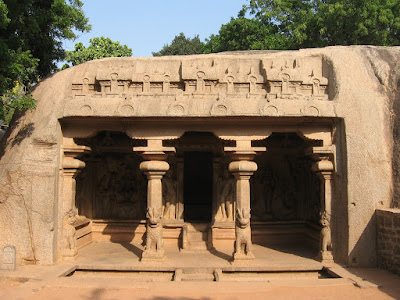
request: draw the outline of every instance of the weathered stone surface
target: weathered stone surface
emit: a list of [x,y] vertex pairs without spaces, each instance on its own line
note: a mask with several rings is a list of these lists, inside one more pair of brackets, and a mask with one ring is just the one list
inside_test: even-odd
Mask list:
[[4,270],[15,270],[16,268],[16,250],[14,246],[7,246],[3,248],[1,254],[1,269]]
[[334,163],[331,224],[333,257],[336,261],[355,266],[375,266],[377,262],[375,208],[397,207],[400,191],[397,173],[400,164],[398,139],[399,117],[400,113],[397,86],[399,47],[352,46],[275,52],[261,51],[178,57],[142,58],[116,58],[93,61],[57,73],[38,84],[33,94],[37,101],[37,108],[15,117],[10,129],[1,140],[0,169],[0,249],[9,244],[16,245],[18,263],[52,264],[62,257],[63,233],[63,218],[67,212],[66,199],[74,196],[74,180],[80,170],[76,167],[67,187],[65,175],[66,156],[75,159],[85,152],[69,141],[73,138],[89,138],[104,130],[122,132],[133,138],[147,140],[149,146],[180,137],[187,131],[211,132],[220,139],[234,141],[239,149],[243,143],[264,139],[274,132],[295,132],[306,138],[322,142],[320,151],[330,152]]
[[377,244],[378,250],[378,263],[379,267],[392,271],[400,275],[400,209],[380,209],[376,211],[377,221],[377,236],[378,240]]

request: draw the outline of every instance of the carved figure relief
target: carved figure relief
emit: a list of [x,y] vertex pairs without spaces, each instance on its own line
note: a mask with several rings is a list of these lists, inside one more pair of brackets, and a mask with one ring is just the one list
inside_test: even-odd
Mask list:
[[244,208],[236,210],[236,228],[235,233],[236,237],[235,244],[234,256],[234,260],[239,259],[250,259],[254,258],[252,251],[251,233],[250,222],[250,210],[247,210]]
[[140,170],[139,165],[142,160],[138,155],[132,152],[132,140],[126,136],[114,133],[104,132],[90,139],[85,139],[82,142],[88,143],[92,149],[91,153],[83,158],[87,165],[77,177],[77,187],[76,202],[79,209],[79,214],[96,219],[119,219],[138,220],[145,219],[147,191],[147,181],[143,174]]
[[167,171],[162,180],[163,198],[164,205],[163,214],[163,218],[166,220],[176,220],[176,215],[177,193],[177,180],[176,163],[174,159],[169,160],[170,169],[171,170]]
[[141,219],[146,197],[146,182],[138,166],[138,162],[127,155],[119,156],[111,154],[106,154],[102,157],[105,161],[102,168],[99,168],[97,175],[95,179],[98,188],[95,192],[96,198],[95,217],[101,219]]
[[295,134],[285,134],[274,134],[268,139],[264,141],[260,141],[260,145],[266,146],[268,151],[255,159],[258,165],[258,170],[251,178],[251,203],[253,220],[307,220],[319,223],[320,198],[319,193],[320,184],[318,176],[311,171],[311,160],[305,156],[304,151],[308,142],[303,140]]
[[218,196],[217,211],[215,216],[215,220],[220,222],[229,221],[234,221],[234,216],[233,211],[234,213],[235,182],[231,174],[228,170],[227,162],[222,162],[219,173],[219,187]]
[[275,157],[275,161],[272,160],[260,167],[259,170],[251,180],[251,185],[253,185],[253,203],[255,219],[272,219],[285,220],[296,219],[297,213],[298,196],[297,187],[299,183],[296,181],[292,174],[297,171],[293,166],[293,158],[287,157]]

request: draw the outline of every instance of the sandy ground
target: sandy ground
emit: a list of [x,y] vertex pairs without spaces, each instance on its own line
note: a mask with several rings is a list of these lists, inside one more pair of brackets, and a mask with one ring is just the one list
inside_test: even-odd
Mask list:
[[55,278],[47,272],[43,272],[38,278],[33,277],[28,280],[17,276],[5,277],[2,271],[0,279],[0,299],[136,299],[152,299],[156,300],[179,299],[199,299],[203,300],[210,299],[349,299],[400,299],[400,277],[383,270],[373,269],[349,269],[350,272],[375,284],[365,288],[356,287],[350,280],[344,279],[335,280],[329,279],[316,280],[312,279],[281,279],[259,282],[146,282],[139,282],[130,278],[107,278],[99,277]]
[[[252,275],[248,277],[242,275],[238,278],[237,268],[234,273],[229,273],[231,266],[227,259],[229,252],[220,250],[215,253],[193,254],[169,250],[166,254],[168,259],[160,265],[169,272],[153,272],[163,268],[149,266],[139,261],[140,251],[135,251],[139,246],[108,243],[93,243],[88,247],[82,248],[80,255],[74,262],[61,262],[53,266],[19,266],[16,271],[0,270],[0,299],[101,299],[151,299],[158,300],[181,299],[252,299],[353,299],[400,299],[400,277],[384,270],[374,269],[346,269],[334,264],[328,268],[343,278],[322,278],[312,270],[321,269],[322,265],[301,249],[285,248],[274,249],[255,246],[256,258],[249,269],[274,270],[290,270],[284,275],[272,275],[268,273],[256,278]],[[177,268],[203,268],[211,265],[226,270],[219,281],[171,281]],[[71,276],[64,276],[76,269],[103,270],[103,272],[85,271],[77,271]],[[112,270],[129,270],[129,272],[116,272]],[[299,272],[300,270],[308,270],[312,272]],[[140,273],[154,270],[146,274]]]

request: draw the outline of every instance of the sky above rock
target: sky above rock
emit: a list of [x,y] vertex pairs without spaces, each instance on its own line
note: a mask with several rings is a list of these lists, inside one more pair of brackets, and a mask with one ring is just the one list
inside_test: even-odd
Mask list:
[[222,24],[229,22],[232,17],[236,17],[243,4],[249,2],[245,0],[204,0],[200,1],[176,0],[115,0],[111,1],[105,0],[84,0],[83,9],[92,27],[92,31],[81,35],[77,40],[64,42],[65,49],[72,51],[76,42],[81,42],[87,47],[90,38],[102,36],[108,37],[115,41],[128,45],[133,51],[133,56],[137,57],[146,56],[152,56],[152,52],[159,51],[165,44],[169,44],[175,36],[182,32],[188,37],[199,35],[202,40],[218,32]]

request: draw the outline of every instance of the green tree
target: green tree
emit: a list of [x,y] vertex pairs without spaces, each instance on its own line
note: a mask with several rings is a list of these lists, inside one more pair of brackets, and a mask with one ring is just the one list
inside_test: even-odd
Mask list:
[[81,43],[76,43],[73,51],[67,51],[65,60],[70,63],[74,66],[91,60],[103,58],[108,57],[128,57],[132,56],[132,50],[126,45],[120,45],[119,41],[114,42],[110,38],[102,37],[96,37],[89,40],[90,44],[87,48]]
[[204,49],[204,53],[212,53],[225,51],[246,50],[257,50],[280,49],[287,49],[289,40],[284,35],[280,34],[276,25],[272,24],[266,25],[259,19],[250,19],[242,17],[234,19],[233,17],[229,23],[222,25],[217,35],[211,35],[209,39],[206,39],[206,43]]
[[283,0],[250,0],[249,5],[245,5],[240,15],[248,14],[268,25],[276,25],[280,33],[292,41],[290,47],[294,49],[309,47],[317,47],[333,45],[355,45],[360,44],[383,45],[400,45],[400,1],[395,0]]
[[82,10],[83,3],[79,0],[0,0],[0,95],[1,99],[0,106],[0,122],[6,125],[15,109],[21,110],[34,107],[35,103],[30,96],[25,94],[34,84],[57,69],[55,63],[66,56],[61,44],[63,40],[76,38],[76,32],[85,32],[90,30],[90,26]]
[[159,52],[152,52],[153,56],[179,55],[183,55],[198,54],[203,53],[204,43],[200,39],[198,35],[192,38],[187,38],[184,33],[180,33],[180,34],[176,36],[173,40],[170,45],[166,44]]

